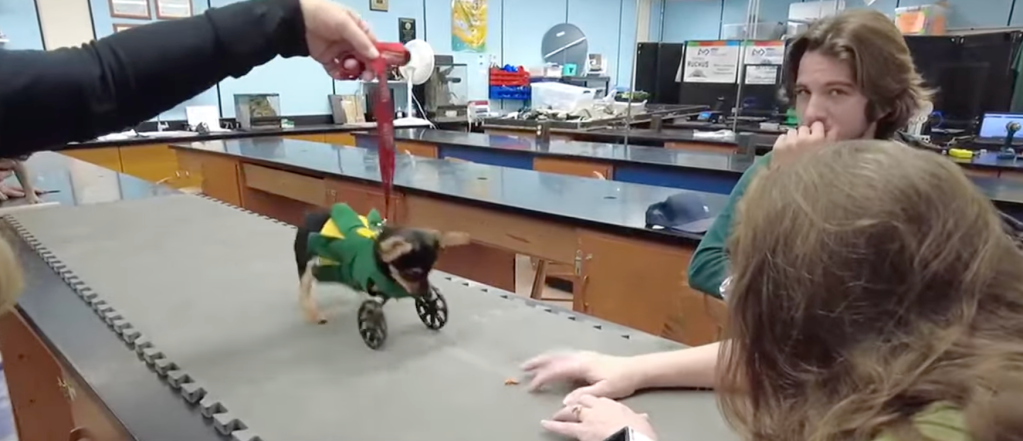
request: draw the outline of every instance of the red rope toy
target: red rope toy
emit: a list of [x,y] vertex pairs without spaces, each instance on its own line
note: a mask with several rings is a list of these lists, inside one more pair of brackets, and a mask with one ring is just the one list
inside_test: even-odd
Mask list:
[[[378,59],[368,61],[369,68],[374,74],[378,80],[373,112],[376,121],[379,138],[378,151],[379,166],[385,201],[384,219],[392,218],[391,201],[396,156],[394,138],[394,107],[387,84],[387,76],[389,69],[393,66],[405,66],[410,60],[410,53],[401,43],[377,43],[376,46],[381,55]],[[341,80],[353,80],[358,78],[366,68],[366,62],[351,55],[345,55],[339,59],[341,70],[339,74]],[[344,63],[350,59],[355,59],[359,64],[358,68],[351,70],[344,70]]]

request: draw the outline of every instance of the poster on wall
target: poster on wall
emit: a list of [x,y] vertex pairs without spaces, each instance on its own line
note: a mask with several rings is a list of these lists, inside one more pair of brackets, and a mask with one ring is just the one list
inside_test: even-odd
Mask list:
[[148,19],[152,18],[148,0],[109,0],[111,17],[116,18]]
[[735,83],[737,79],[740,49],[740,42],[735,40],[727,41],[691,41],[687,43],[684,60],[682,81],[688,83]]
[[192,0],[156,0],[156,13],[158,19],[174,19],[191,17],[193,15],[192,4]]
[[481,53],[486,51],[487,29],[487,0],[452,0],[452,50],[460,52],[472,52]]
[[744,64],[749,65],[781,65],[784,63],[785,49],[785,42],[780,41],[748,41],[744,42]]
[[389,7],[388,0],[370,0],[370,4],[369,6],[371,11],[387,12]]

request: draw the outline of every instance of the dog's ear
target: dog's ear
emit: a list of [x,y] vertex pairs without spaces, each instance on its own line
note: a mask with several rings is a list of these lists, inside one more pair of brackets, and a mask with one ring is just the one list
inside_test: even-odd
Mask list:
[[413,250],[413,245],[400,235],[396,235],[388,237],[380,242],[379,241],[380,258],[386,263],[390,263]]
[[439,235],[439,241],[441,248],[448,248],[450,247],[467,245],[471,243],[471,238],[468,233],[460,232],[446,232]]

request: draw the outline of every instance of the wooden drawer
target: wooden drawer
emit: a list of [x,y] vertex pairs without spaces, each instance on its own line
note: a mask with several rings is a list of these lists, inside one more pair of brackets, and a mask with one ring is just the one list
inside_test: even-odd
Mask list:
[[325,133],[324,136],[324,142],[331,144],[337,145],[341,145],[349,147],[354,147],[356,143],[355,137],[349,133]]
[[696,142],[665,142],[665,148],[677,149],[682,150],[696,152],[723,153],[732,154],[737,152],[737,146],[733,145]]
[[120,147],[120,152],[122,167],[122,172],[154,183],[162,179],[176,177],[176,173],[179,169],[176,153],[166,145],[144,145],[142,146]]
[[571,160],[567,159],[555,158],[535,157],[533,163],[533,167],[535,171],[568,175],[592,178],[611,179],[612,166],[608,164],[604,164],[595,162]]
[[[335,180],[327,180],[325,184],[327,189],[329,203],[346,203],[359,214],[366,214],[374,208],[385,217],[385,200],[382,188],[358,183]],[[403,223],[405,216],[405,208],[403,204],[403,196],[395,191],[391,197],[396,219],[391,219],[397,223]]]
[[87,162],[109,169],[120,172],[122,169],[120,154],[120,149],[117,147],[110,147],[106,148],[100,148],[80,149],[64,150],[59,153]]
[[438,150],[436,146],[431,144],[417,142],[403,141],[396,141],[396,152],[400,154],[410,154],[414,156],[433,158],[438,158]]
[[321,179],[247,163],[242,163],[242,170],[243,180],[246,187],[262,191],[317,206],[324,206],[326,201],[326,191],[324,180]]
[[518,215],[494,211],[418,196],[406,195],[405,204],[408,225],[417,227],[432,228],[444,231],[461,231],[469,233],[472,237],[473,241],[557,262],[574,263],[577,244],[575,228]]
[[287,135],[284,137],[291,139],[318,142],[322,143],[325,142],[325,135],[322,133],[315,133],[311,134],[307,134]]

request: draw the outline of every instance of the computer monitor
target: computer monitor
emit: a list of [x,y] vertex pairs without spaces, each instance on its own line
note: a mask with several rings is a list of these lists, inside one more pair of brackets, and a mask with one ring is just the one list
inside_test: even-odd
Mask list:
[[993,139],[1004,138],[1008,135],[1006,125],[1013,121],[1023,126],[1023,114],[1009,113],[986,113],[983,118],[978,138],[983,139]]

